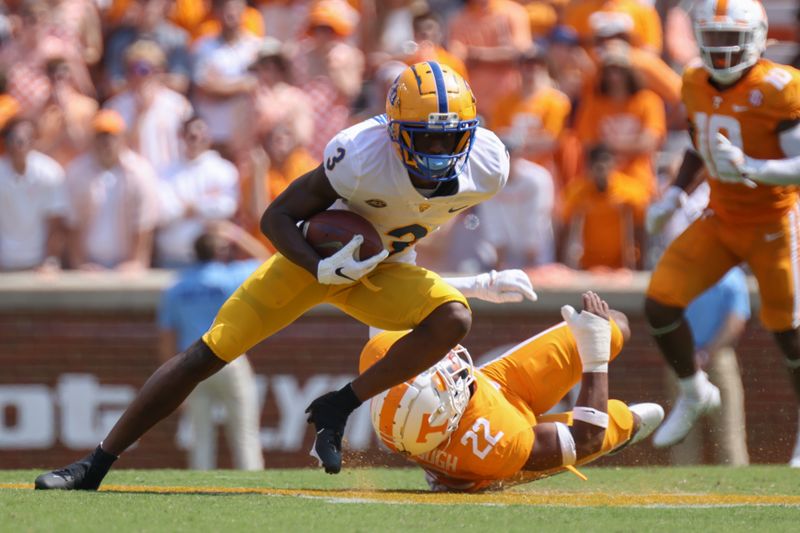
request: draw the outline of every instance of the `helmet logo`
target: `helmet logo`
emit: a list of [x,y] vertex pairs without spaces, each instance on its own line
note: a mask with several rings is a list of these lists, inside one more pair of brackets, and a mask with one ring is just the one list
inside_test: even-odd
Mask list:
[[454,112],[448,113],[430,113],[428,116],[428,125],[432,126],[436,125],[449,128],[458,128],[459,118],[458,114]]
[[387,206],[386,202],[380,199],[374,198],[376,199],[369,199],[364,203],[366,203],[370,206],[376,208],[383,208]]
[[398,101],[398,88],[399,82],[396,80],[390,88],[388,95],[388,100],[391,106],[395,106]]
[[448,420],[445,419],[443,423],[439,425],[431,425],[430,423],[433,413],[423,413],[420,430],[417,439],[417,443],[423,443],[427,441],[427,436],[431,433],[443,433],[446,431],[448,424]]

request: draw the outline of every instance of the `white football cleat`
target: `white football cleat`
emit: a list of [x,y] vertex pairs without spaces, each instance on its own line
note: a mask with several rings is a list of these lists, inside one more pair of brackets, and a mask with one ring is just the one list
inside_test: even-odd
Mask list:
[[637,415],[640,419],[640,423],[639,427],[629,440],[628,445],[633,445],[649,437],[662,422],[665,416],[664,409],[659,404],[653,403],[641,403],[639,404],[633,404],[629,406],[630,411]]
[[684,439],[700,416],[718,409],[721,403],[719,389],[705,378],[698,395],[679,394],[677,399],[668,417],[655,434],[653,438],[653,445],[657,448],[668,447],[678,443]]

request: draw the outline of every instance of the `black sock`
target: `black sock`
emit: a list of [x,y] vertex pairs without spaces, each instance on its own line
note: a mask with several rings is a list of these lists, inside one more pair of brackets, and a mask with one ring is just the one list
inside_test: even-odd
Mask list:
[[96,449],[87,458],[89,463],[89,467],[85,475],[82,485],[83,488],[93,489],[97,489],[115,461],[119,458],[118,457],[105,451],[98,445]]
[[357,397],[352,388],[351,383],[349,383],[336,392],[335,401],[340,407],[350,413],[359,407],[363,402]]

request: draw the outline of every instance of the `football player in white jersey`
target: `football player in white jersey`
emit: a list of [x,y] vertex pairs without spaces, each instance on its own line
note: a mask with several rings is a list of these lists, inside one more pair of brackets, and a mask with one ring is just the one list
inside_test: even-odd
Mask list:
[[[409,66],[396,80],[387,97],[387,114],[366,121],[340,132],[326,147],[324,164],[299,178],[266,209],[260,226],[279,251],[253,274],[221,308],[212,327],[200,340],[157,369],[101,444],[89,456],[62,469],[40,475],[35,482],[38,489],[96,489],[117,457],[156,423],[175,410],[197,384],[264,339],[288,325],[317,304],[330,303],[367,325],[386,330],[411,330],[380,361],[343,388],[314,400],[307,411],[317,435],[313,451],[329,474],[341,469],[341,440],[348,415],[365,400],[424,371],[438,361],[467,334],[472,321],[465,295],[500,302],[536,298],[527,276],[519,270],[444,280],[434,273],[413,264],[415,243],[463,210],[491,197],[506,184],[510,160],[504,147],[494,134],[478,126],[474,96],[466,82],[455,72],[432,61]],[[353,210],[368,219],[382,236],[385,250],[363,261],[356,260],[363,237],[358,235],[334,255],[323,260],[304,238],[298,223],[332,207]]]

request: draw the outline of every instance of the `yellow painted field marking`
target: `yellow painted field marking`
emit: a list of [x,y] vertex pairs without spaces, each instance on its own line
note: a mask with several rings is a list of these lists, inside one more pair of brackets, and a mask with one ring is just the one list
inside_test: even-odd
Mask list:
[[[100,489],[104,492],[164,494],[230,494],[299,497],[358,503],[428,504],[439,505],[475,504],[494,505],[540,505],[578,507],[651,507],[696,506],[700,507],[715,506],[800,506],[800,495],[767,495],[721,494],[717,493],[699,494],[682,493],[618,494],[575,492],[494,492],[478,494],[434,493],[423,491],[374,490],[292,489],[245,487],[150,486],[142,485],[106,485]],[[32,484],[22,483],[0,483],[0,489],[33,489]]]

